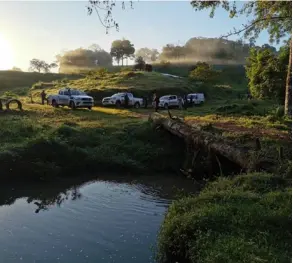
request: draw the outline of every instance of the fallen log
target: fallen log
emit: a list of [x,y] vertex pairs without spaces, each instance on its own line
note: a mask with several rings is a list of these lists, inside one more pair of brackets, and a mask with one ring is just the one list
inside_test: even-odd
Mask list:
[[173,118],[171,119],[165,116],[158,113],[154,113],[149,116],[149,120],[155,124],[161,126],[172,134],[179,137],[183,139],[188,143],[190,143],[194,146],[194,150],[202,148],[212,152],[216,155],[222,156],[246,170],[254,170],[259,166],[255,157],[255,151],[244,147],[238,146],[224,139],[224,138],[205,131],[201,130],[200,126],[191,127],[179,118]]

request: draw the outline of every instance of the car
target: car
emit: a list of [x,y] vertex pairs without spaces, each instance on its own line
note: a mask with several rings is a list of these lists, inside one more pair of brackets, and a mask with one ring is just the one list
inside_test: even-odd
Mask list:
[[168,109],[169,108],[179,107],[179,100],[183,100],[182,99],[175,95],[167,95],[160,97],[159,102],[159,107],[162,108]]
[[102,105],[105,106],[115,106],[119,108],[120,107],[124,104],[125,100],[125,96],[127,93],[129,100],[129,106],[132,106],[136,108],[140,108],[143,104],[143,99],[134,97],[132,93],[120,92],[121,93],[116,93],[109,97],[106,97],[102,99]]
[[94,101],[93,97],[89,96],[84,92],[79,90],[68,88],[62,88],[64,89],[60,89],[57,95],[49,95],[47,99],[48,99],[48,104],[54,106],[52,107],[67,106],[73,109],[78,108],[86,108],[91,109],[94,105]]
[[191,98],[194,105],[203,103],[205,101],[205,97],[203,93],[191,93],[193,94],[188,94],[187,97],[187,101],[190,102]]

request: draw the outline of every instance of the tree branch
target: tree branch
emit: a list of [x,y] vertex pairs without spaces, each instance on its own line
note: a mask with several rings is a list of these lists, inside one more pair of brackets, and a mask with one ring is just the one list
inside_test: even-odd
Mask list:
[[291,17],[290,16],[286,16],[284,17],[277,17],[265,18],[259,19],[253,22],[249,25],[245,25],[244,28],[241,29],[237,31],[231,32],[226,35],[221,36],[221,38],[226,38],[233,35],[238,35],[243,32],[249,29],[259,23],[267,20],[280,20],[291,19]]

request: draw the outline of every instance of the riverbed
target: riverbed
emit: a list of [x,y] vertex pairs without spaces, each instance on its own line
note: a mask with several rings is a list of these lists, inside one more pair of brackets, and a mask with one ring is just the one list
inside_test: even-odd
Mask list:
[[199,186],[193,185],[190,180],[179,177],[166,177],[160,178],[152,176],[146,177],[139,177],[131,180],[120,177],[107,176],[107,179],[85,179],[74,181],[69,180],[48,184],[1,184],[0,192],[0,262],[25,262],[29,263],[36,262],[69,262],[73,263],[90,262],[107,262],[130,263],[134,262],[147,263],[155,262],[154,257],[157,233],[169,205],[178,195],[181,189],[189,193],[198,191]]

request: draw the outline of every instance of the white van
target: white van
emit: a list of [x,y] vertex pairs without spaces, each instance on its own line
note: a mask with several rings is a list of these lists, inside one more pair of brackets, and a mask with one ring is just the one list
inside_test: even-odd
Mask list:
[[200,104],[204,102],[205,101],[205,97],[203,93],[191,93],[193,94],[188,94],[187,97],[188,102],[192,99],[193,104]]

